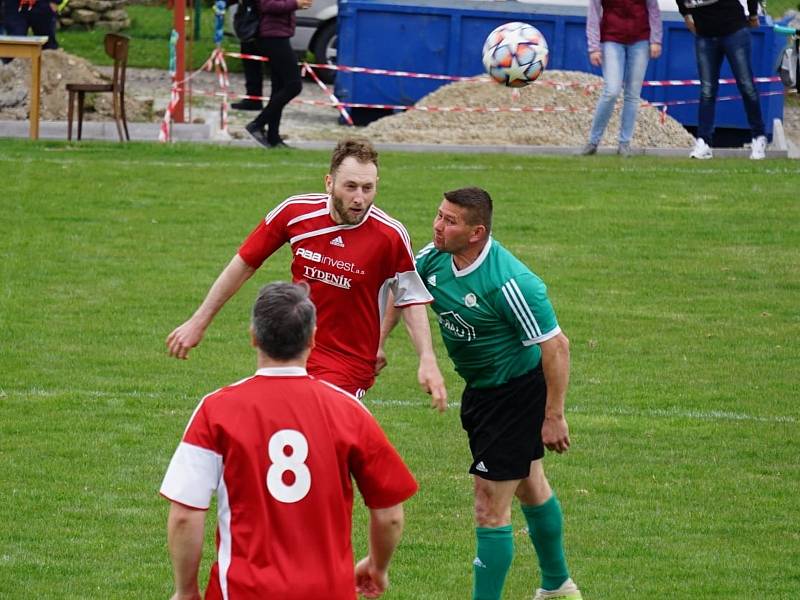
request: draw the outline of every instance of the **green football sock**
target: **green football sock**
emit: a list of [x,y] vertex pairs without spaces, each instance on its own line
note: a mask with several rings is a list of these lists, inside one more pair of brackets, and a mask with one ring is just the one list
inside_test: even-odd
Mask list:
[[477,555],[473,563],[473,600],[500,600],[505,579],[513,558],[513,532],[511,524],[498,528],[488,528],[476,527],[477,547]]
[[554,493],[546,502],[538,506],[526,505],[520,505],[528,525],[529,534],[537,554],[542,577],[541,587],[546,590],[554,590],[560,587],[569,577],[563,546],[563,518],[560,505]]

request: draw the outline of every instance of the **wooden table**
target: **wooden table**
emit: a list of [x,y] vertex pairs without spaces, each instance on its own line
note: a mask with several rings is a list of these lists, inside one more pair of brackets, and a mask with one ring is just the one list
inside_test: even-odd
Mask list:
[[30,139],[38,140],[39,132],[40,89],[41,67],[41,55],[42,47],[48,40],[48,36],[10,36],[0,35],[0,57],[7,58],[27,58],[31,60],[30,102],[29,106],[30,126]]

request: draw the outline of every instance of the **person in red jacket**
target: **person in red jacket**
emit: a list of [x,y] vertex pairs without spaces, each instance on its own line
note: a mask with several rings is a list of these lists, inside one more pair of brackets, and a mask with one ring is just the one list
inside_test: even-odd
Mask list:
[[658,58],[661,53],[662,27],[658,0],[590,0],[586,27],[589,57],[592,65],[602,67],[604,86],[595,111],[588,142],[581,153],[587,155],[595,154],[608,124],[618,97],[624,88],[624,99],[618,141],[618,155],[627,156],[631,155],[630,144],[634,132],[642,85],[649,58]]
[[266,148],[283,148],[287,147],[280,135],[280,123],[284,107],[302,91],[302,82],[297,58],[291,46],[290,40],[295,31],[297,9],[310,9],[314,0],[259,0],[258,4],[261,17],[259,28],[259,36],[253,44],[254,54],[267,57],[269,61],[271,88],[269,102],[253,121],[246,125],[246,131],[257,143]]

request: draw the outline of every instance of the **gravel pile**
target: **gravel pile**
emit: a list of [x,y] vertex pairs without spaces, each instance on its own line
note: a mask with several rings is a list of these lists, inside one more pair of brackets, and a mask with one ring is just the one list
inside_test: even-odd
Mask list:
[[[65,87],[67,83],[109,83],[110,79],[104,75],[93,65],[84,59],[67,53],[62,50],[44,50],[42,54],[40,98],[40,119],[44,121],[65,121],[67,117],[67,109],[68,95]],[[30,84],[30,61],[18,59],[4,65],[0,63],[0,120],[24,120],[28,118],[28,92]],[[84,120],[108,120],[113,114],[112,98],[110,93],[86,95]],[[152,102],[143,102],[130,97],[126,93],[126,115],[128,121],[153,121]]]
[[[596,103],[602,87],[602,78],[586,73],[553,70],[546,71],[538,81],[516,92],[485,79],[453,83],[442,87],[417,102],[417,107],[532,108],[537,112],[429,112],[414,110],[384,118],[370,124],[365,130],[366,136],[375,141],[484,145],[528,145],[577,147],[586,143]],[[668,116],[662,121],[659,111],[652,107],[641,106],[632,145],[638,147],[661,148],[691,148],[694,139],[678,122]],[[620,98],[601,145],[616,146],[619,123]]]

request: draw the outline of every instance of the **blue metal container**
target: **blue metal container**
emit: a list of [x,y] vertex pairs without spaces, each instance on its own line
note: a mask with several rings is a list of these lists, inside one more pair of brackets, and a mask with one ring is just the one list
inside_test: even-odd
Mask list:
[[[514,1],[440,0],[340,0],[339,14],[338,63],[342,65],[425,73],[470,76],[483,73],[481,51],[485,37],[496,27],[509,21],[524,21],[537,27],[547,39],[550,51],[549,69],[573,70],[600,74],[600,70],[591,66],[588,60],[585,31],[586,6],[523,3]],[[447,82],[390,76],[340,72],[336,79],[336,94],[342,101],[371,104],[410,105]],[[678,13],[663,12],[664,33],[662,57],[649,63],[646,80],[692,80],[698,78],[693,38]],[[698,85],[678,87],[644,87],[643,98],[655,102],[696,101],[692,104],[668,106],[668,114],[688,127],[697,126]],[[753,30],[753,69],[756,77],[774,76],[775,60],[786,40],[766,26]],[[716,128],[749,129],[741,100],[718,101],[716,117]],[[773,120],[783,118],[783,94],[762,96],[761,103],[767,132],[771,137]],[[720,96],[739,96],[736,85],[720,85]],[[778,82],[757,85],[760,92],[781,91],[783,86]],[[730,70],[725,62],[721,77],[732,78]]]

